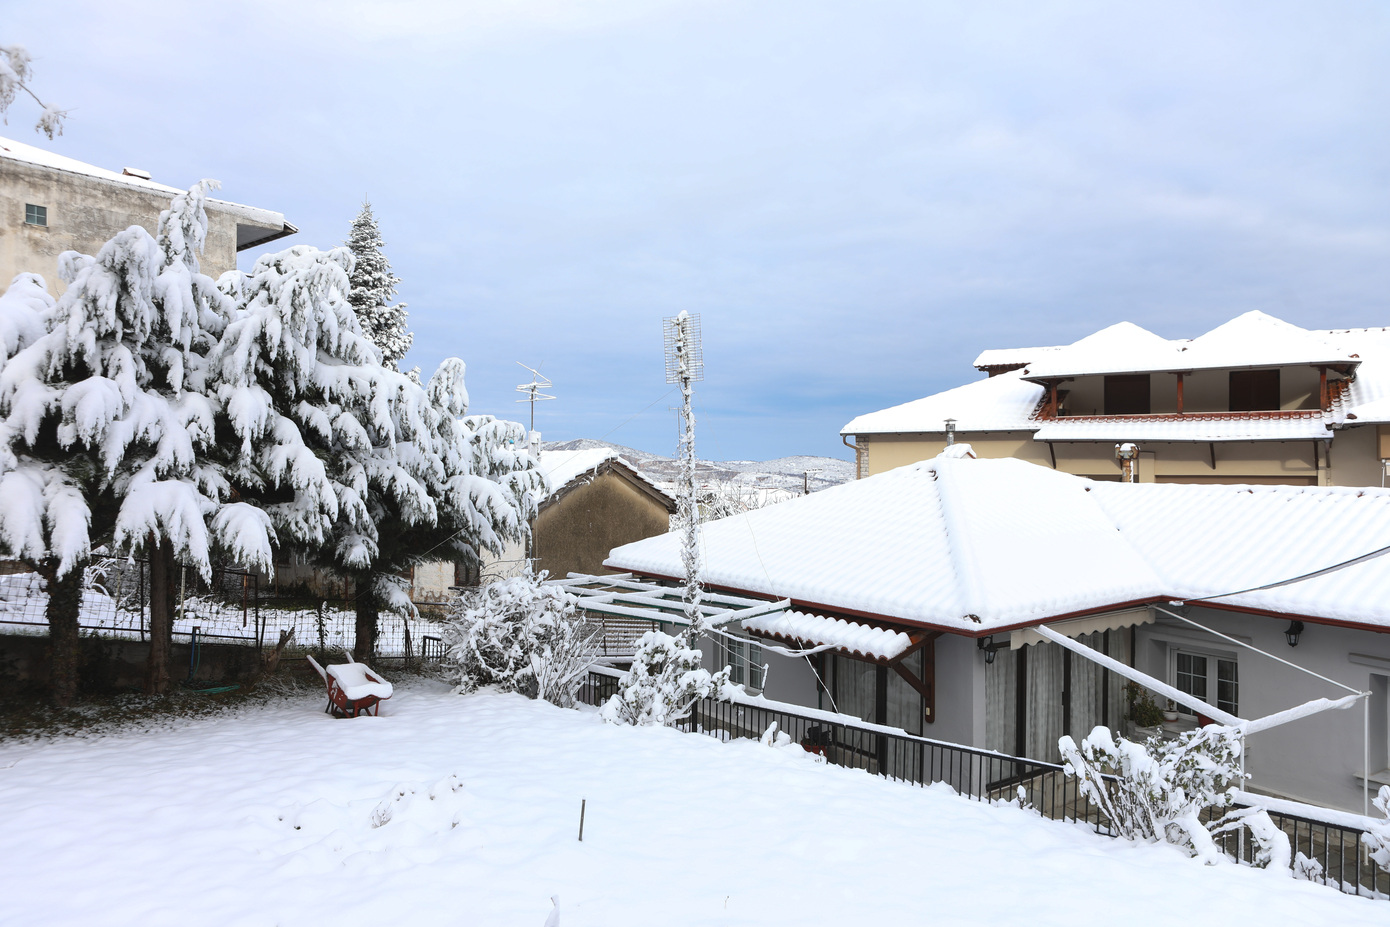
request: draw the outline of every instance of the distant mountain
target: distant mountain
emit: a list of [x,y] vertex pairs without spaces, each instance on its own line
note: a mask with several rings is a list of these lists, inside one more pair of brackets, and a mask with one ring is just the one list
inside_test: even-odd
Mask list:
[[[854,462],[835,458],[809,455],[784,457],[766,461],[739,460],[724,462],[697,460],[697,483],[721,482],[761,489],[782,489],[800,493],[807,484],[812,492],[852,480],[854,476]],[[545,450],[582,450],[604,447],[611,448],[635,465],[656,482],[675,484],[678,467],[676,459],[652,454],[628,447],[594,439],[582,438],[563,442],[549,442],[542,444]],[[807,477],[806,470],[819,471]]]

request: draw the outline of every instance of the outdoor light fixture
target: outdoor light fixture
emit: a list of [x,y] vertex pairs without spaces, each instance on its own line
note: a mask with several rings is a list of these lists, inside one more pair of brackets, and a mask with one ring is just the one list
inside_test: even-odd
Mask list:
[[1294,620],[1290,624],[1284,633],[1289,646],[1294,647],[1298,646],[1299,639],[1304,629],[1304,625],[1302,621]]
[[1010,646],[1009,642],[994,643],[992,635],[987,637],[977,640],[977,648],[985,653],[985,664],[993,664],[995,660],[995,655],[998,650],[1006,649]]

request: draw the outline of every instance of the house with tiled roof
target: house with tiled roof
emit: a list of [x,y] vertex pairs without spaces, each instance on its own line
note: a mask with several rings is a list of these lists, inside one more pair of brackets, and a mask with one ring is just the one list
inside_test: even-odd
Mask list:
[[[1213,718],[1261,719],[1317,699],[1366,694],[1348,706],[1252,733],[1246,741],[1252,789],[1355,811],[1390,777],[1390,489],[1327,486],[1147,484],[1089,480],[1016,459],[978,459],[960,443],[942,455],[702,527],[702,580],[710,593],[783,603],[716,633],[741,638],[767,674],[749,673],[769,699],[848,714],[938,740],[1044,761],[1057,761],[1060,735],[1081,739],[1097,725],[1133,732],[1123,670],[1176,691],[1183,700],[1158,733],[1169,737]],[[673,533],[616,548],[605,563],[642,581],[681,581],[681,538]],[[740,649],[710,643],[708,658],[723,663]],[[1075,652],[1047,635],[1083,646]]]
[[1122,472],[1114,448],[1121,443],[1138,444],[1137,479],[1141,482],[1168,482],[1380,486],[1390,447],[1390,332],[1385,329],[1307,330],[1260,312],[1248,312],[1194,339],[1167,340],[1129,322],[1119,323],[1069,345],[984,351],[974,365],[989,376],[957,388],[853,418],[840,433],[856,450],[859,477],[933,457],[948,443],[948,432],[970,443],[980,457],[1013,457],[1098,480],[1117,480]]

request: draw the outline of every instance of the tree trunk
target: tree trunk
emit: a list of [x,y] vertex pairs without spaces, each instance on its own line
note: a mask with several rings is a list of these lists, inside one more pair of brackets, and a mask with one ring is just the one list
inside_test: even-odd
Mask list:
[[379,609],[375,594],[374,572],[370,571],[356,575],[354,583],[355,591],[355,637],[353,658],[356,662],[370,663],[374,657],[378,626]]
[[48,596],[46,611],[50,634],[50,689],[53,702],[60,707],[68,707],[76,697],[78,689],[78,674],[80,663],[80,639],[79,622],[84,578],[87,561],[81,561],[62,577],[57,576],[58,559],[47,559],[37,565],[40,576],[45,580]]
[[172,647],[172,629],[177,593],[175,586],[177,579],[177,567],[171,545],[152,536],[148,547],[149,565],[149,618],[150,646],[146,671],[146,691],[150,694],[164,694],[169,690]]

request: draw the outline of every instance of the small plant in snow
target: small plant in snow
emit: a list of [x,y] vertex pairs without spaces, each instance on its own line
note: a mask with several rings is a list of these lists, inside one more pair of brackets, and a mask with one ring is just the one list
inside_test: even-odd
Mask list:
[[1386,820],[1377,822],[1370,830],[1364,833],[1365,844],[1372,860],[1384,871],[1390,872],[1390,786],[1382,786],[1373,802],[1374,807],[1386,816]]
[[1210,864],[1221,859],[1207,828],[1198,818],[1204,808],[1226,809],[1232,801],[1227,789],[1241,781],[1240,760],[1243,745],[1239,730],[1210,724],[1168,742],[1154,736],[1142,745],[1113,735],[1107,727],[1096,727],[1079,747],[1068,735],[1059,740],[1066,775],[1077,777],[1082,794],[1099,807],[1119,834],[1132,839],[1161,840],[1183,847]]
[[714,674],[700,667],[701,652],[688,644],[685,637],[674,637],[658,631],[648,631],[639,639],[630,670],[620,679],[618,692],[602,707],[601,715],[608,722],[638,725],[664,724],[673,725],[686,718],[698,700],[720,692],[729,682],[728,667]]
[[577,614],[574,597],[562,589],[544,584],[545,574],[527,574],[495,582],[462,597],[444,634],[448,657],[461,671],[459,691],[468,692],[485,685],[495,685],[506,691],[514,691],[564,707],[574,707],[576,695],[596,654],[595,633]]

